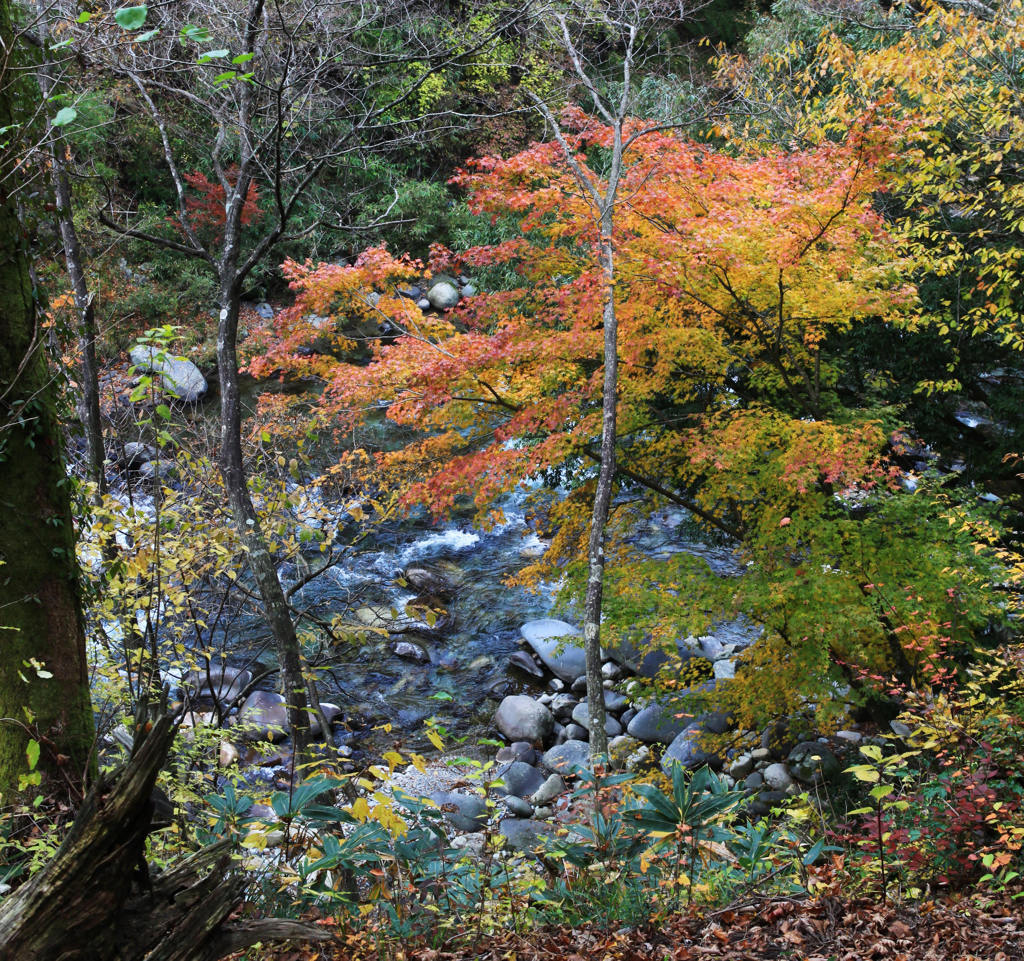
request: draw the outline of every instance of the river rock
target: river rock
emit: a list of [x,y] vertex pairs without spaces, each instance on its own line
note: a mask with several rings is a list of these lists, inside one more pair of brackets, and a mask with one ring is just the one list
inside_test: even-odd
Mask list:
[[840,763],[833,752],[825,745],[815,741],[807,741],[796,745],[788,755],[789,770],[796,779],[807,784],[812,784],[830,780],[837,776],[841,767]]
[[174,462],[169,459],[157,459],[147,461],[139,465],[137,472],[140,479],[147,482],[153,482],[174,476],[175,472]]
[[238,749],[230,741],[222,740],[219,745],[218,760],[219,766],[223,768],[228,767],[238,762],[240,757]]
[[255,310],[256,313],[259,318],[265,320],[271,320],[274,316],[274,309],[268,302],[262,302],[256,305]]
[[586,740],[590,737],[587,729],[580,725],[572,722],[565,727],[565,739]]
[[666,750],[662,758],[661,767],[666,774],[671,775],[672,768],[677,764],[681,764],[688,769],[693,769],[705,764],[717,770],[722,764],[721,758],[714,754],[706,751],[699,745],[703,732],[699,723],[694,723],[681,732],[671,743]]
[[[320,709],[329,727],[333,725],[334,721],[342,714],[342,710],[338,705],[328,702],[320,702]],[[309,712],[310,726],[310,732],[313,737],[319,737],[323,732],[321,721],[319,716],[313,712]]]
[[618,713],[624,710],[629,704],[628,700],[625,696],[614,691],[606,689],[603,696],[606,710],[614,713]]
[[528,797],[536,792],[544,782],[545,778],[536,767],[519,761],[513,761],[508,764],[498,768],[495,773],[496,779],[500,779],[503,783],[495,788],[497,793],[513,795],[519,797]]
[[585,676],[581,675],[572,682],[570,686],[571,691],[579,695],[585,695],[587,688],[587,680]]
[[554,829],[551,825],[532,819],[505,818],[499,823],[499,832],[504,839],[507,847],[513,850],[526,853],[534,851],[540,846],[544,838],[553,835]]
[[276,692],[254,691],[244,702],[236,720],[237,724],[246,726],[245,736],[250,739],[259,740],[281,741],[288,735],[288,723],[286,702],[284,697]]
[[188,403],[195,403],[208,389],[207,381],[196,365],[186,358],[175,356],[151,346],[138,344],[131,349],[130,356],[133,365],[141,371],[155,373],[160,377],[164,390],[172,394],[179,399]]
[[446,310],[454,307],[459,303],[460,295],[458,288],[447,281],[441,281],[432,285],[425,296],[431,306],[436,310]]
[[715,661],[713,665],[714,676],[716,680],[730,680],[736,677],[736,661],[732,658],[726,658]]
[[[572,718],[574,722],[584,728],[589,732],[589,705],[584,701],[577,704],[572,713]],[[606,734],[610,737],[614,737],[622,733],[622,727],[616,719],[606,713],[605,726]]]
[[554,719],[548,708],[526,695],[509,695],[504,698],[495,713],[494,722],[500,732],[511,741],[542,742],[553,733]]
[[399,657],[419,663],[427,663],[431,660],[429,654],[423,645],[407,639],[403,639],[396,642],[391,649],[393,654]]
[[462,296],[467,297],[473,296],[477,293],[477,289],[472,283],[467,283],[461,288],[461,292]]
[[573,710],[579,702],[575,695],[564,693],[559,693],[554,695],[551,701],[550,706],[551,711],[558,720],[565,721],[571,718]]
[[578,768],[589,768],[589,745],[586,741],[577,739],[568,739],[564,743],[554,746],[544,753],[541,759],[541,765],[547,770],[563,774],[571,774]]
[[519,761],[528,764],[534,764],[536,760],[536,752],[530,743],[525,741],[518,741],[498,749],[494,759],[500,763],[504,762]]
[[563,621],[549,618],[544,618],[524,623],[520,629],[522,636],[549,670],[566,683],[571,683],[579,676],[585,673],[586,659],[580,634],[573,626]]
[[253,678],[250,671],[225,665],[211,665],[207,668],[189,672],[184,679],[184,686],[190,691],[201,697],[210,697],[227,706],[238,697]]
[[458,831],[472,832],[482,830],[487,820],[487,806],[485,801],[480,795],[451,791],[437,791],[428,795],[429,799],[438,805],[445,817]]
[[[638,645],[628,640],[624,640],[619,643],[606,649],[605,653],[609,658],[638,676],[650,679],[657,675],[661,667],[669,661],[669,656],[663,648]],[[704,657],[699,642],[694,638],[688,637],[677,641],[676,645],[680,663],[684,664],[696,657]]]
[[439,565],[429,564],[415,564],[407,567],[403,573],[404,578],[412,588],[419,593],[449,599],[455,594],[460,580],[451,570],[446,570]]
[[736,780],[742,780],[748,776],[753,770],[754,763],[752,758],[747,754],[740,754],[732,760],[728,767],[728,775]]
[[530,803],[536,807],[547,804],[566,791],[565,783],[559,774],[553,772],[530,797]]
[[122,454],[123,464],[130,470],[136,470],[144,463],[157,458],[158,452],[152,445],[140,442],[131,441],[124,444]]
[[660,742],[668,745],[694,721],[693,716],[688,714],[678,701],[662,699],[643,708],[629,721],[627,731],[630,736],[649,743]]
[[521,650],[517,650],[510,655],[508,662],[508,667],[520,670],[533,677],[541,678],[545,675],[543,671],[529,654]]
[[732,728],[733,724],[733,719],[731,715],[723,711],[710,711],[699,715],[697,719],[704,731],[715,734],[724,734]]
[[533,805],[529,802],[513,795],[508,795],[503,798],[501,802],[509,813],[518,818],[528,818],[532,817],[534,812]]
[[784,791],[793,784],[793,779],[786,765],[781,763],[774,763],[767,766],[763,773],[764,779],[769,788],[775,791]]

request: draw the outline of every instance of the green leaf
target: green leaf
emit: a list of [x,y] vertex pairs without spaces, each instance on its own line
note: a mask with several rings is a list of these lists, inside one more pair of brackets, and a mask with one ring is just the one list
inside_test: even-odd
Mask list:
[[88,12],[81,12],[76,21],[76,23],[83,24],[88,22],[92,18],[92,14]]
[[239,65],[247,62],[255,56],[252,52],[246,52],[236,56],[230,61],[234,64]]
[[203,26],[186,25],[180,32],[180,39],[185,40],[193,40],[197,42],[208,42],[211,38],[209,31]]
[[144,5],[139,6],[127,7],[115,11],[114,21],[125,30],[136,30],[142,27],[146,20],[148,15],[148,7]]
[[76,119],[77,115],[77,110],[73,107],[65,107],[58,111],[56,115],[51,122],[54,127],[63,127],[68,125]]
[[34,740],[28,740],[25,751],[27,758],[30,771],[34,771],[38,763],[40,755],[40,746],[38,742]]
[[169,420],[171,417],[171,411],[168,405],[164,404],[161,404],[156,407],[156,414],[165,420]]
[[142,34],[135,38],[135,42],[145,42],[150,40],[159,34],[160,30],[159,28],[154,28]]
[[199,57],[197,62],[200,64],[206,63],[213,59],[226,57],[229,55],[230,51],[226,49],[217,49],[206,53]]

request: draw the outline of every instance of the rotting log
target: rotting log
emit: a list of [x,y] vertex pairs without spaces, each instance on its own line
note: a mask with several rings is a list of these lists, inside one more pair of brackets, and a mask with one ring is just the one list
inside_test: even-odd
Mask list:
[[153,815],[152,791],[176,730],[172,718],[162,717],[141,741],[128,764],[112,778],[103,779],[90,791],[67,836],[50,863],[0,904],[0,961],[213,961],[260,941],[328,940],[328,933],[311,925],[287,919],[233,920],[232,916],[241,901],[246,877],[233,867],[228,841],[209,846],[150,879],[145,860],[145,841]]

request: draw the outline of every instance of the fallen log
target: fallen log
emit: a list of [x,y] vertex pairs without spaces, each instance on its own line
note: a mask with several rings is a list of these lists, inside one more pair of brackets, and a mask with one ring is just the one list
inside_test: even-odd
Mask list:
[[176,731],[172,718],[162,716],[140,742],[129,762],[114,777],[98,782],[88,794],[65,840],[47,865],[0,904],[0,961],[214,961],[259,941],[326,940],[331,936],[315,926],[287,919],[236,920],[231,917],[241,901],[246,881],[244,875],[233,867],[229,841],[211,845],[150,879],[145,859],[145,841],[153,814],[152,792]]

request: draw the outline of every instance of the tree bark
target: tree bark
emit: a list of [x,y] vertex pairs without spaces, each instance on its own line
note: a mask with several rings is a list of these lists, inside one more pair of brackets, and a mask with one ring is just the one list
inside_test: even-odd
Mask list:
[[[98,370],[95,345],[95,320],[93,302],[86,279],[80,242],[74,219],[71,185],[65,162],[65,144],[58,128],[50,127],[48,138],[57,221],[77,314],[77,336],[80,355],[81,393],[78,404],[87,446],[88,473],[101,497],[106,491],[105,461],[100,404]],[[47,10],[38,9],[39,34],[43,47],[39,78],[39,86],[44,98],[49,99],[54,90],[53,66],[47,46],[49,35]]]
[[[28,270],[25,239],[15,211],[13,194],[19,181],[16,150],[6,149],[0,155],[0,518],[0,778],[0,791],[6,804],[20,799],[19,776],[28,772],[26,749],[32,739],[42,746],[38,765],[44,781],[32,794],[81,796],[94,740],[68,478],[63,459],[55,383],[49,371]],[[13,106],[14,72],[8,59],[0,76],[0,128],[17,129]],[[0,47],[9,55],[13,42],[9,0],[0,0]]]
[[220,419],[220,465],[230,509],[241,540],[247,551],[250,565],[274,639],[288,711],[296,759],[303,759],[309,746],[310,732],[307,699],[300,646],[291,613],[248,490],[241,444],[241,410],[236,346],[240,303],[239,283],[232,268],[221,284],[217,355],[221,394]]
[[272,919],[244,922],[228,920],[240,902],[246,881],[243,872],[231,868],[231,851],[225,841],[208,847],[150,880],[144,858],[146,837],[151,828],[153,787],[176,731],[171,717],[161,717],[138,744],[131,760],[115,779],[98,783],[87,797],[66,839],[48,865],[0,904],[0,961],[212,961],[261,941],[298,939],[326,940],[329,936],[322,930],[294,921]]

